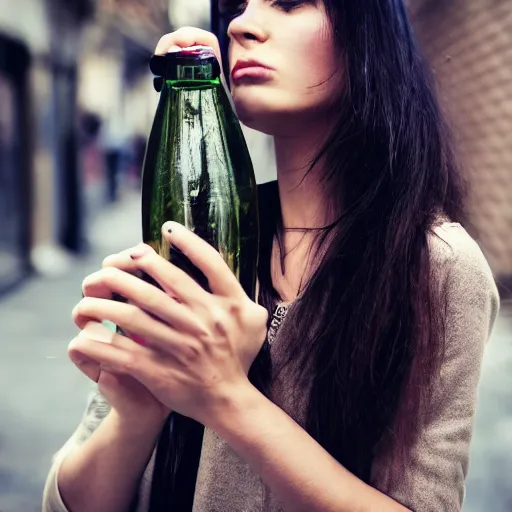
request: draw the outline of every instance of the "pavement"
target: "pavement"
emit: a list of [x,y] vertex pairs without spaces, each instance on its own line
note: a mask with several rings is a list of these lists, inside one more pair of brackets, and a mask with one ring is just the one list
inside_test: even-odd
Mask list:
[[[140,241],[139,194],[129,190],[123,192],[121,200],[93,219],[90,229],[91,252],[85,257],[72,260],[59,275],[52,277],[34,277],[0,300],[0,512],[40,512],[42,491],[52,456],[64,443],[80,421],[91,384],[68,359],[66,351],[68,343],[78,333],[69,313],[81,297],[81,282],[86,275],[99,269],[104,257],[134,245]],[[512,512],[512,314],[504,308],[487,349],[482,379],[464,512]]]
[[[69,437],[80,421],[91,385],[89,380],[78,371],[67,357],[67,345],[76,335],[78,331],[71,318],[71,310],[81,298],[81,283],[87,275],[99,269],[104,257],[140,243],[139,195],[127,189],[119,202],[103,210],[92,222],[89,228],[90,253],[85,257],[64,262],[57,258],[55,264],[64,267],[62,274],[52,278],[34,277],[0,300],[0,512],[40,512],[42,491],[52,456]],[[59,274],[58,268],[50,274]]]

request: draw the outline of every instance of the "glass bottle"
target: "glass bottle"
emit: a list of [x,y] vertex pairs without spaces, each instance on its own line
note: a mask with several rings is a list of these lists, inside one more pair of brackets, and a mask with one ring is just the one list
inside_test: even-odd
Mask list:
[[224,87],[221,82],[219,64],[211,48],[196,46],[162,56],[153,56],[150,66],[156,76],[155,86],[162,91],[148,143],[142,178],[142,219],[143,241],[151,246],[162,256],[181,266],[205,286],[204,276],[182,255],[170,249],[161,234],[162,223],[172,220],[179,222],[210,243],[221,255],[238,279],[249,297],[254,300],[257,267],[259,230],[258,219],[257,188],[251,161],[243,134]]
[[[200,270],[193,266],[186,256],[168,245],[161,233],[163,222],[174,220],[184,225],[217,249],[251,299],[255,300],[259,235],[257,188],[252,165],[244,137],[220,77],[220,67],[211,47],[196,46],[162,56],[153,56],[150,63],[151,70],[156,76],[155,87],[160,93],[160,99],[148,142],[142,177],[142,221],[143,241],[153,247],[159,254],[184,270],[208,290],[207,280]],[[194,420],[173,412],[168,419],[158,443],[150,508],[151,512],[172,510],[182,512],[191,511],[204,431],[204,427]]]

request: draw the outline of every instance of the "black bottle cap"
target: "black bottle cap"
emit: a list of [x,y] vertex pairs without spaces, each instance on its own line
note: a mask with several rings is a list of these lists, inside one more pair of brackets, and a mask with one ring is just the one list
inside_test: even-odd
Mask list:
[[212,48],[205,46],[194,46],[170,52],[165,55],[153,55],[150,60],[149,64],[151,72],[157,77],[154,81],[155,90],[160,91],[163,84],[163,80],[211,80],[220,77],[220,66],[218,61]]

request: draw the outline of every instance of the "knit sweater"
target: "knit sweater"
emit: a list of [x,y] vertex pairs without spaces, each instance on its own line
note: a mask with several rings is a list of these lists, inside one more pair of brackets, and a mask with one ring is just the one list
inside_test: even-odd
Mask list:
[[[431,265],[446,293],[445,349],[439,377],[435,381],[434,395],[430,411],[421,427],[419,436],[407,456],[405,470],[397,471],[389,463],[385,454],[378,454],[373,463],[371,485],[412,510],[424,512],[456,512],[461,510],[465,492],[464,482],[467,473],[470,444],[477,398],[477,391],[485,345],[490,335],[499,307],[499,297],[492,273],[478,245],[458,223],[445,223],[435,228],[435,234],[429,235]],[[213,431],[206,429],[204,437],[192,512],[279,512],[283,510],[272,491],[253,470],[224,440]],[[81,423],[70,439],[55,456],[46,484],[43,499],[43,512],[68,512],[59,493],[58,472],[63,459],[76,447],[85,442],[108,414],[109,405],[97,390],[91,396]],[[309,380],[291,385],[285,379],[273,383],[273,401],[304,428],[305,422],[305,397]],[[279,328],[286,319],[286,311],[294,305],[280,304],[274,312],[269,332],[273,360],[281,357],[285,348],[279,344]],[[148,512],[156,448],[140,483],[137,512]]]

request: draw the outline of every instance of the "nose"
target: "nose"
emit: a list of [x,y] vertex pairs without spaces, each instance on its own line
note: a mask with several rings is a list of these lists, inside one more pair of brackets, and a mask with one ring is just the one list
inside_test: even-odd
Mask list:
[[268,38],[266,31],[263,27],[263,24],[259,22],[254,6],[250,2],[242,14],[233,19],[228,27],[227,34],[232,41],[235,40],[241,45],[246,47],[248,43],[257,42],[263,42]]

